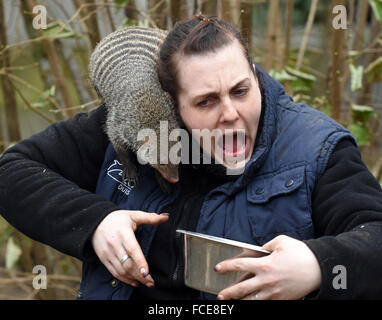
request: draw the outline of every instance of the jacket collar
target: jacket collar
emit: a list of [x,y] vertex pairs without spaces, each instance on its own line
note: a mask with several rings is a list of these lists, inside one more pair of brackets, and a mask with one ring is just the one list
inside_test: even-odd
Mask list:
[[243,175],[246,176],[251,177],[254,171],[262,166],[273,142],[276,136],[276,110],[279,99],[281,95],[285,94],[285,91],[281,84],[270,76],[264,69],[257,65],[255,65],[257,75],[262,93],[262,112],[264,112],[263,123],[261,129],[257,133],[259,136],[257,140],[258,142],[254,149],[251,159],[248,161]]

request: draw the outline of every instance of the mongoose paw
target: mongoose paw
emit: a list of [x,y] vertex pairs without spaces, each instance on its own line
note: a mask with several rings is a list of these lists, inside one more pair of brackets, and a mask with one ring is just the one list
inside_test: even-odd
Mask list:
[[127,178],[129,185],[133,185],[137,188],[139,180],[138,175],[138,166],[135,154],[129,149],[120,149],[116,148],[115,150],[119,156],[122,166],[122,180],[124,183]]
[[129,185],[133,185],[136,187],[137,187],[139,182],[138,173],[136,168],[132,169],[131,168],[127,169],[126,167],[123,168],[122,177],[122,181],[128,180]]

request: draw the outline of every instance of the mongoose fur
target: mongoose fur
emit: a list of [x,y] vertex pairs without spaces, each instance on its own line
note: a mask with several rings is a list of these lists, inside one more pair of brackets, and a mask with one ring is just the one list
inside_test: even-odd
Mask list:
[[[123,181],[126,176],[129,181],[138,184],[137,155],[150,164],[156,171],[157,180],[162,190],[167,193],[171,193],[171,186],[168,182],[174,183],[178,181],[178,165],[170,163],[160,164],[160,152],[168,152],[176,142],[168,141],[168,150],[159,150],[160,132],[160,121],[168,121],[168,132],[180,127],[176,112],[171,100],[162,89],[159,81],[156,67],[159,47],[167,34],[164,30],[139,27],[128,27],[116,31],[105,37],[96,47],[90,59],[89,70],[90,79],[95,89],[105,103],[107,110],[107,117],[105,130],[115,150],[120,158],[123,168]],[[143,129],[152,129],[156,135],[156,145],[146,148],[146,152],[137,154],[143,144],[149,145],[148,140],[138,141],[138,132]]]

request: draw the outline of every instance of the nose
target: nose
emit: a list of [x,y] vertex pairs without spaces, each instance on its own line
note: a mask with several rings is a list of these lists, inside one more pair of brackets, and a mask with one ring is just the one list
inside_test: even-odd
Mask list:
[[230,98],[228,98],[223,101],[222,102],[221,122],[232,122],[238,119],[239,117],[237,110],[232,101]]

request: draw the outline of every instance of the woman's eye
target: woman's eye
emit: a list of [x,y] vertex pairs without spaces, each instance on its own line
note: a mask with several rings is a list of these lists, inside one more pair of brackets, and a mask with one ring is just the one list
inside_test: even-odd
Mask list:
[[248,91],[248,89],[246,88],[242,89],[239,89],[234,91],[234,94],[237,96],[241,96],[245,95]]
[[203,107],[207,106],[212,103],[212,100],[208,99],[206,99],[196,104],[199,105],[197,106]]

